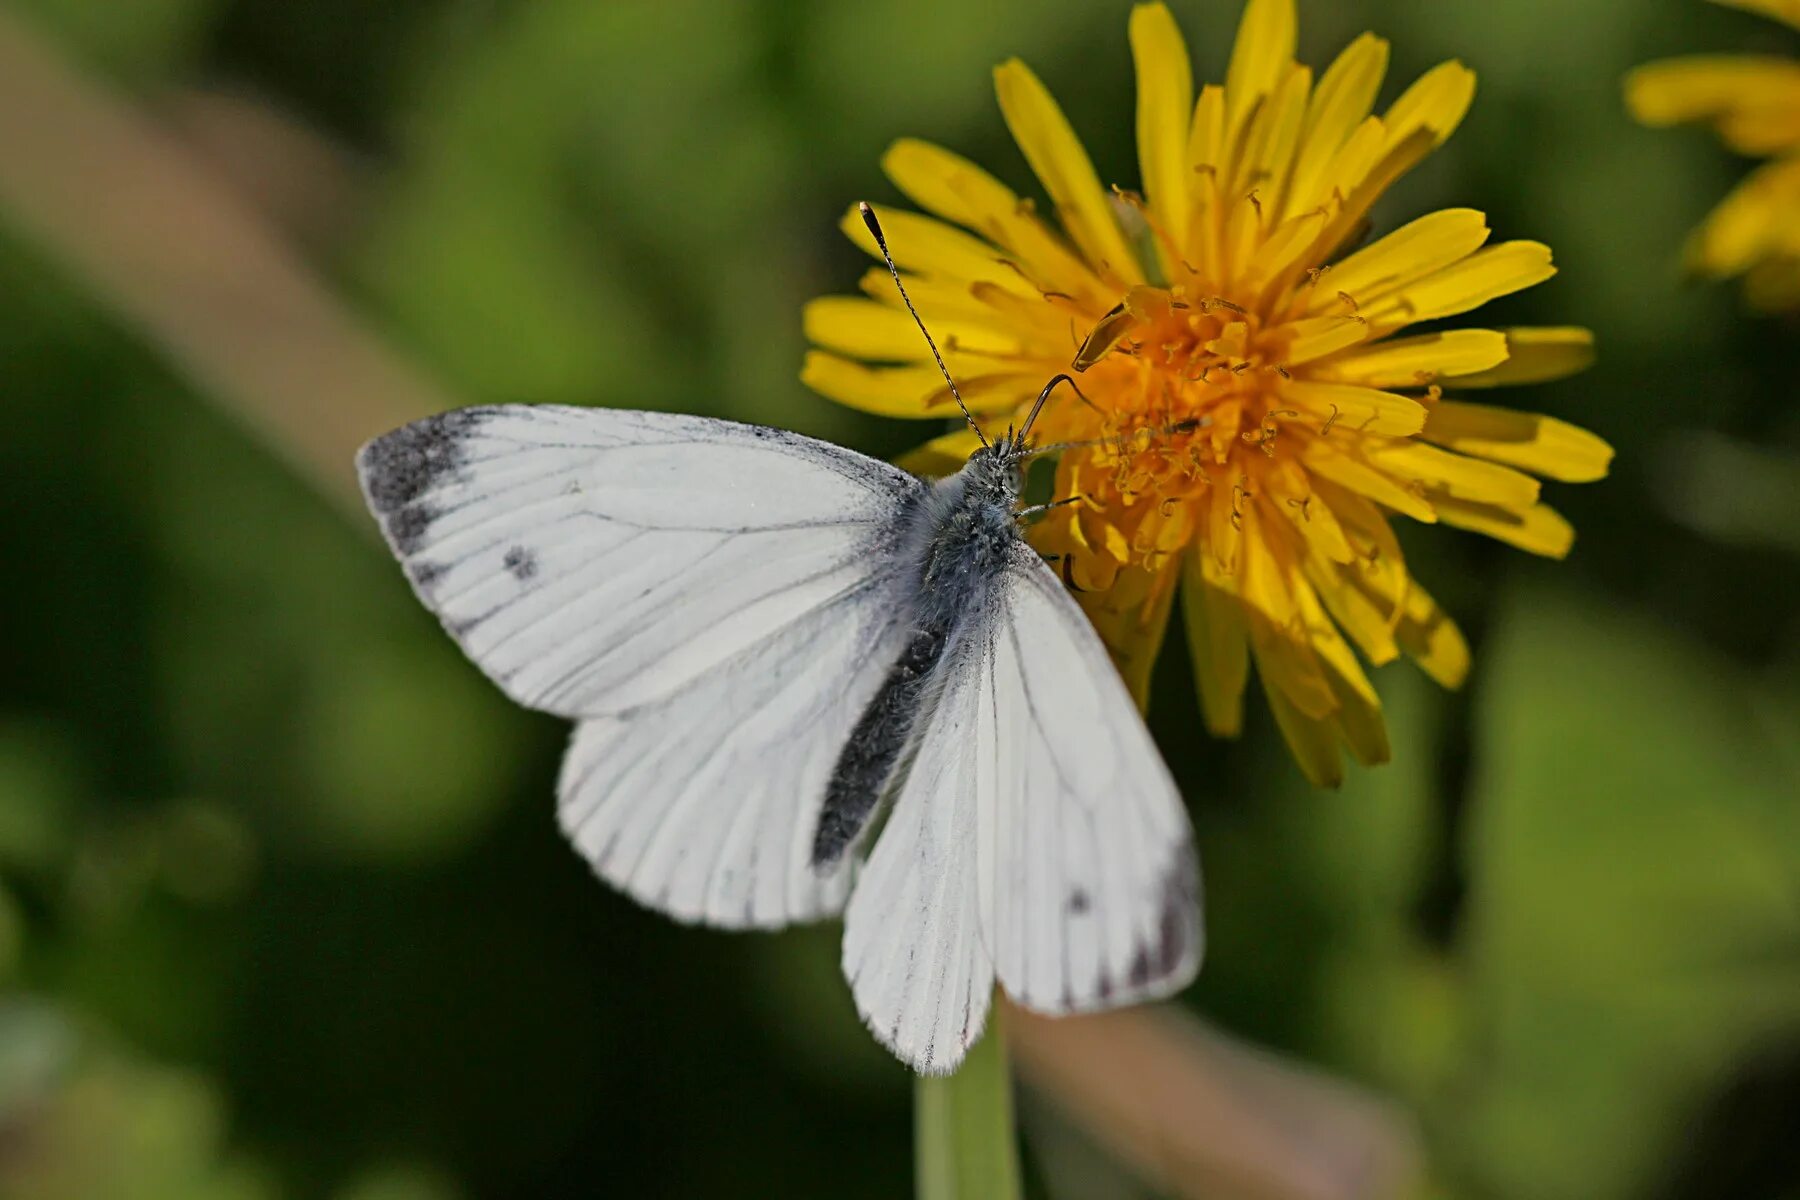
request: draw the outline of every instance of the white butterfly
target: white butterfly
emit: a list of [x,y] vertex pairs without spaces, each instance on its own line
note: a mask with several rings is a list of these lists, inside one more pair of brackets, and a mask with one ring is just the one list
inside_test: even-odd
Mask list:
[[982,1030],[996,979],[1020,1005],[1051,1015],[1095,1010],[1173,993],[1193,978],[1201,952],[1196,859],[1182,801],[1103,645],[1053,573],[1019,536],[1016,507],[1024,434],[983,447],[958,474],[931,484],[863,455],[784,431],[687,416],[549,405],[461,409],[413,423],[368,444],[357,460],[366,496],[419,595],[474,662],[520,704],[578,721],[560,776],[559,823],[599,876],[646,905],[682,920],[729,928],[785,926],[846,911],[842,963],[863,1020],[896,1055],[921,1073],[952,1071]]

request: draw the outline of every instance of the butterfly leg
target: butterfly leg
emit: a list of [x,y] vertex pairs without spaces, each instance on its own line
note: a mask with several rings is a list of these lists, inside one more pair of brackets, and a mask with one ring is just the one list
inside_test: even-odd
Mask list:
[[1031,506],[1021,509],[1015,514],[1016,518],[1021,520],[1084,499],[1081,495],[1077,494],[1043,504]]

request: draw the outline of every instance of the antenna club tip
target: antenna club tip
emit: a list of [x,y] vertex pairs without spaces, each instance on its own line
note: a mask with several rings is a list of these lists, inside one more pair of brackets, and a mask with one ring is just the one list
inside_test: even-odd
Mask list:
[[858,210],[864,223],[878,242],[885,242],[882,231],[872,206],[867,201],[858,201]]

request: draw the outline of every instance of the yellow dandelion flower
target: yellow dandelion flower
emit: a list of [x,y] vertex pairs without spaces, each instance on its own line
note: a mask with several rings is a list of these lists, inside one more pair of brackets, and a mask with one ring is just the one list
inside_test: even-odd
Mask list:
[[[878,209],[908,286],[979,418],[1003,428],[1055,372],[1074,366],[1083,396],[1060,388],[1037,424],[1043,441],[1088,443],[1062,451],[1055,494],[1077,498],[1036,525],[1032,542],[1057,563],[1141,699],[1179,588],[1206,724],[1217,735],[1237,734],[1251,662],[1280,727],[1308,777],[1325,785],[1341,779],[1341,747],[1366,764],[1390,753],[1378,699],[1351,645],[1376,665],[1406,654],[1447,687],[1462,682],[1469,654],[1458,629],[1410,574],[1388,519],[1394,513],[1478,531],[1542,555],[1565,555],[1574,537],[1565,519],[1539,501],[1538,475],[1579,482],[1604,476],[1612,451],[1595,436],[1552,418],[1444,398],[1442,388],[1472,389],[1564,376],[1590,361],[1591,334],[1578,328],[1408,330],[1540,282],[1554,272],[1546,246],[1520,241],[1491,246],[1483,214],[1467,208],[1431,213],[1353,252],[1376,197],[1453,132],[1473,98],[1473,73],[1454,61],[1426,73],[1379,116],[1370,115],[1387,65],[1387,43],[1369,34],[1355,40],[1319,78],[1295,60],[1294,0],[1250,0],[1223,85],[1194,88],[1183,38],[1163,4],[1139,5],[1129,25],[1138,78],[1137,142],[1144,193],[1106,190],[1053,97],[1021,61],[996,69],[998,100],[1009,128],[1055,208],[1057,226],[976,165],[933,145],[903,139],[882,160],[897,187],[930,216]],[[955,410],[884,269],[871,268],[859,297],[822,297],[807,306],[805,382],[832,399],[886,416],[941,417]],[[925,474],[952,470],[976,444],[967,429],[931,441],[905,464]],[[842,228],[872,254],[876,248],[853,209]]]
[[[1755,170],[1713,210],[1689,241],[1686,258],[1691,271],[1716,278],[1744,275],[1747,298],[1753,306],[1768,311],[1800,307],[1800,61],[1771,55],[1720,55],[1681,57],[1650,63],[1628,74],[1625,85],[1626,101],[1637,120],[1653,127],[1700,121],[1711,125],[1728,147],[1742,154],[1771,160]],[[1716,0],[1721,3],[1767,15],[1800,30],[1800,0]]]

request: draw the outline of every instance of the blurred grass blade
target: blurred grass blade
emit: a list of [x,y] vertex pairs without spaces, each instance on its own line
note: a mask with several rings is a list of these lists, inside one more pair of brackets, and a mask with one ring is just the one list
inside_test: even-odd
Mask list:
[[997,995],[985,1035],[973,1046],[957,1073],[942,1077],[919,1076],[915,1082],[915,1146],[916,1194],[920,1200],[1014,1200],[1021,1194],[1009,1066],[1001,1015],[1003,1008]]
[[1424,1169],[1417,1133],[1410,1118],[1389,1100],[1240,1042],[1174,1005],[1151,1005],[1077,1017],[1049,1019],[1010,1006],[1007,1011],[1023,1080],[1107,1148],[1158,1194],[1263,1200],[1390,1200],[1417,1195]]
[[454,399],[364,327],[279,232],[186,146],[138,107],[71,63],[26,20],[0,6],[0,219],[22,231],[120,320],[156,347],[175,368],[327,495],[360,516],[350,456],[361,440],[452,404]]

